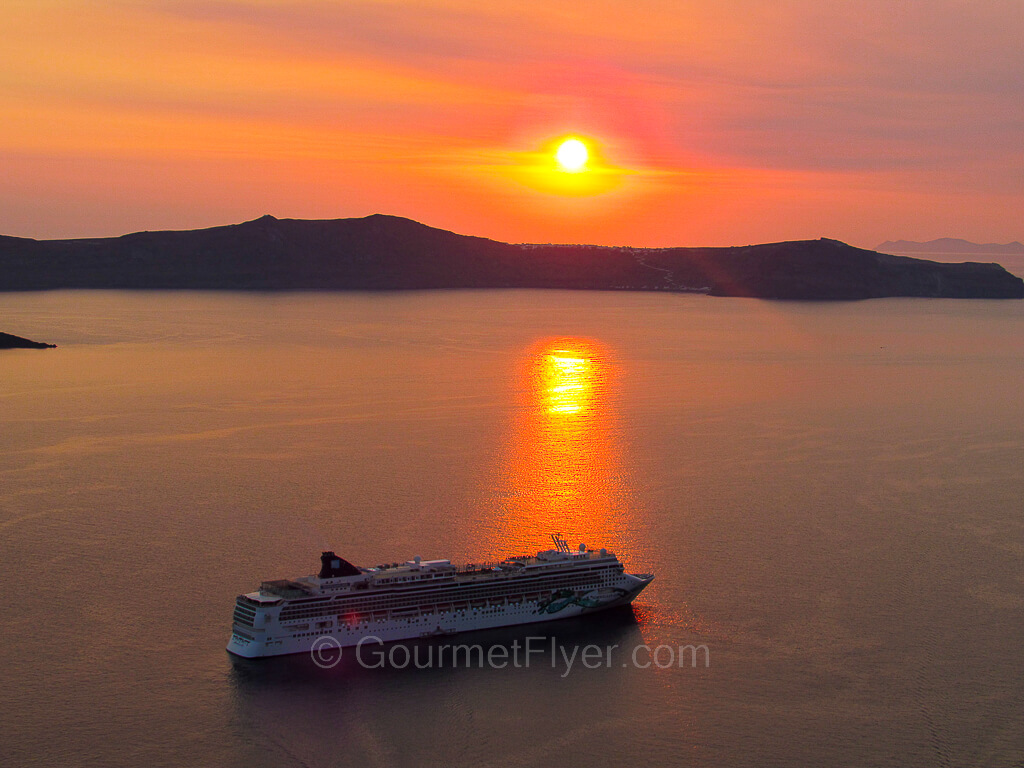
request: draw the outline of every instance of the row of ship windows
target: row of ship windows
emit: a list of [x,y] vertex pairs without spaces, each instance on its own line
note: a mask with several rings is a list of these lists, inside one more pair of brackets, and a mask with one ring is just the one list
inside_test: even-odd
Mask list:
[[[427,610],[415,616],[403,617],[392,617],[390,621],[407,623],[421,620],[437,613],[452,613],[457,615],[474,614],[491,614],[499,612],[499,607],[477,609],[467,609],[452,611],[433,611]],[[339,629],[359,629],[368,627],[371,623],[367,618],[355,623],[344,622],[339,616]],[[332,627],[333,622],[329,621],[317,622],[317,628],[321,631]],[[290,635],[295,638],[320,634],[320,632],[307,632]],[[286,629],[298,629],[303,630],[308,628],[309,624],[289,627]],[[384,616],[377,620],[386,620]]]
[[[344,610],[356,613],[364,611],[369,612],[396,610],[422,605],[422,600],[401,599],[395,600],[362,601],[358,604],[345,604]],[[525,595],[517,595],[507,596],[494,593],[488,594],[474,595],[469,601],[465,595],[460,595],[458,599],[450,602],[461,603],[498,599],[503,603],[519,603],[529,600],[536,600],[544,597],[546,593],[529,593]],[[285,622],[332,614],[338,610],[340,606],[322,606],[315,609],[309,609],[297,611],[283,611],[279,620]],[[590,585],[596,588],[597,584]]]
[[[539,583],[553,580],[562,583],[570,583],[573,579],[598,577],[607,578],[623,573],[624,569],[621,564],[617,566],[608,566],[585,569],[575,574],[557,573],[536,573],[526,577],[531,580],[536,579]],[[453,588],[471,588],[475,586],[493,586],[489,584],[474,584],[474,582],[454,582],[442,585],[430,584],[428,579],[422,584],[415,584],[410,586],[410,590],[422,588],[436,589]],[[331,600],[345,600],[349,595],[340,595],[335,597],[311,598],[300,599],[294,602],[309,604],[319,603]],[[508,586],[507,582],[503,583],[499,582],[496,586]],[[389,581],[405,581],[405,579],[393,579]],[[388,583],[378,579],[377,584]]]
[[449,579],[455,575],[453,572],[435,572],[428,574],[421,574],[410,576],[394,577],[376,578],[375,583],[381,584],[397,582],[420,581],[428,581],[432,579],[448,577]]
[[[489,606],[471,606],[464,604],[458,607],[442,604],[420,609],[407,609],[395,613],[406,613],[412,615],[423,615],[441,613],[447,613],[464,614],[468,612],[478,613],[491,613],[499,611],[505,611],[514,606],[533,606],[533,602],[511,602]],[[402,617],[390,615],[388,611],[377,611],[360,616],[356,614],[339,614],[337,618],[339,622],[360,624],[374,620],[381,621],[390,618],[394,619]],[[332,621],[318,622],[318,626],[330,626]]]
[[[550,573],[534,574],[540,583],[553,580],[560,584],[572,583],[576,579],[585,579],[599,576],[606,579],[624,572],[624,567],[620,564],[615,565],[609,564],[585,569],[583,573],[571,576],[564,573]],[[318,604],[332,600],[345,600],[349,595],[340,595],[333,598],[309,598],[296,601],[307,604]],[[475,585],[463,582],[450,585],[441,585],[445,587],[453,586],[454,587],[471,588]],[[399,579],[391,579],[388,581],[399,581],[418,580],[420,577],[407,577]],[[438,589],[437,585],[426,583],[430,580],[425,578],[423,586],[427,586]],[[384,580],[378,580],[377,584],[384,583]],[[498,586],[509,586],[506,584]],[[247,598],[245,602],[250,602]]]
[[[423,599],[423,595],[389,595],[345,601],[344,608],[352,610],[370,609],[420,604]],[[450,595],[450,599],[462,601],[495,598],[504,598],[508,593],[507,585],[487,586],[460,590]],[[286,608],[282,611],[282,620],[310,617],[330,613],[338,609],[338,605],[329,603],[306,607]],[[596,588],[601,584],[591,576],[582,576],[569,579],[559,579],[557,586],[582,586]],[[555,585],[547,585],[535,584],[531,593],[537,591],[542,592]],[[510,596],[509,599],[515,599],[520,596]]]
[[[503,611],[515,606],[533,606],[536,602],[536,598],[530,599],[525,598],[521,600],[511,600],[488,606],[472,606],[463,601],[458,601],[454,604],[436,604],[419,609],[399,609],[393,612],[408,612],[414,615],[442,613],[456,613],[479,612],[492,613],[498,611]],[[357,623],[372,620],[384,620],[389,618],[389,610],[368,611],[361,617],[358,613],[339,614],[337,618],[341,622],[349,622],[354,615]],[[282,620],[286,622],[300,620],[295,617]],[[330,621],[323,624],[329,625]]]
[[[560,583],[568,583],[575,579],[585,578],[591,578],[595,576],[608,577],[625,572],[621,564],[617,566],[606,566],[594,568],[590,568],[576,574],[552,573],[534,574],[525,578],[535,579],[539,582],[554,580]],[[453,582],[452,584],[438,585],[425,583],[423,586],[434,589],[441,588],[471,588],[475,586],[493,586],[488,584],[477,585],[472,582]],[[334,600],[343,599],[348,596],[336,596]],[[507,587],[508,583],[500,584],[494,585]],[[395,579],[392,581],[402,581],[405,579]],[[386,583],[379,579],[378,584]]]
[[[439,585],[435,583],[430,583],[430,579],[423,579],[417,578],[398,578],[386,580],[376,580],[375,585],[390,585],[397,582],[422,581],[422,584],[414,584],[410,586],[414,589],[418,587],[427,587],[431,589],[458,588],[466,589],[495,586],[507,588],[509,583],[487,584],[475,584],[471,582],[458,582],[454,581],[449,584]],[[585,579],[597,576],[604,578],[623,572],[621,565],[618,569],[606,568],[589,569],[584,573],[568,577],[563,574],[537,574],[533,577],[540,581],[556,581],[561,584],[570,583],[576,579]],[[320,603],[332,598],[321,598],[313,600],[302,600],[303,603]],[[334,600],[345,600],[350,595],[340,595],[333,598]],[[334,589],[329,586],[324,589]]]

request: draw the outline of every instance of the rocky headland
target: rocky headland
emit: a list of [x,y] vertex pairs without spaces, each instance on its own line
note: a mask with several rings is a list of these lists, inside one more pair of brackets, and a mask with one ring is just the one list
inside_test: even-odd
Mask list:
[[7,333],[0,332],[0,349],[38,349],[55,348],[57,345],[37,342]]

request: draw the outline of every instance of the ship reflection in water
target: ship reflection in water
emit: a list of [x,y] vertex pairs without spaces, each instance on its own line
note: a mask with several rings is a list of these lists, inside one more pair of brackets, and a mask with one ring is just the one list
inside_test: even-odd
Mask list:
[[580,542],[613,548],[623,543],[620,524],[632,505],[623,469],[618,436],[615,384],[618,372],[610,351],[595,341],[575,338],[547,339],[530,350],[517,372],[518,405],[499,482],[496,503],[500,513],[497,549],[503,552],[535,550],[551,532],[562,532],[573,546]]

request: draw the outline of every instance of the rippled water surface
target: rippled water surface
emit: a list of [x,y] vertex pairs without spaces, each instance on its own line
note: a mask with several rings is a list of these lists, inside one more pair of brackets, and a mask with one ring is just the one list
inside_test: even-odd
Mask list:
[[[12,765],[434,766],[649,765],[740,766],[1019,766],[1024,759],[1024,656],[1019,645],[1024,622],[1024,302],[889,300],[847,304],[783,303],[653,294],[518,291],[347,295],[264,295],[82,292],[0,295],[0,330],[60,344],[54,351],[0,351],[0,667],[3,752]],[[619,553],[630,569],[658,574],[631,612],[461,637],[507,653],[533,636],[564,650],[591,644],[614,649],[592,670],[542,652],[527,666],[363,669],[351,655],[325,670],[304,656],[243,662],[225,654],[233,599],[264,580],[310,573],[325,548],[365,565],[420,556],[472,561],[546,547],[553,532]],[[668,664],[671,650],[705,644],[711,665]],[[641,649],[662,649],[659,669]]]

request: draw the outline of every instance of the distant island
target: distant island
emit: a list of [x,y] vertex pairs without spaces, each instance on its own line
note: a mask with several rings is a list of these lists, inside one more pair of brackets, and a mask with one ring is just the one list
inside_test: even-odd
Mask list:
[[186,231],[142,232],[111,238],[40,241],[0,235],[0,291],[68,289],[162,289],[274,291],[538,288],[694,292],[712,295],[793,300],[852,300],[887,297],[1024,298],[1024,282],[997,264],[940,263],[856,248],[831,239],[713,248],[644,248],[583,245],[521,245],[456,234],[400,217],[377,214],[362,218],[327,220],[279,220],[269,215],[241,224]]
[[877,246],[876,250],[881,252],[898,254],[909,253],[935,255],[992,256],[1019,256],[1024,255],[1024,244],[1018,241],[1004,244],[991,243],[985,244],[980,244],[957,238],[942,238],[924,242],[909,241],[903,240],[887,241]]
[[20,348],[27,349],[38,349],[55,348],[57,345],[36,342],[17,336],[0,332],[0,349],[16,349]]

